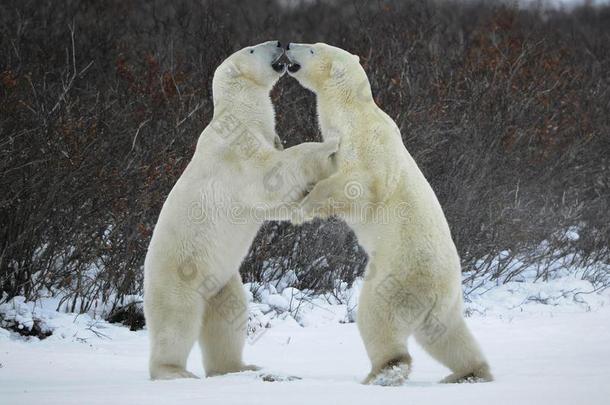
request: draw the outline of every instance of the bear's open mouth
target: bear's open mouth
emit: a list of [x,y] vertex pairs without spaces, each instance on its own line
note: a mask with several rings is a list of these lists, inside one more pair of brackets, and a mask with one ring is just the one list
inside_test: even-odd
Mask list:
[[283,73],[285,71],[286,67],[286,63],[285,63],[282,61],[281,61],[283,54],[282,52],[272,63],[271,66],[275,71],[279,73]]
[[288,66],[288,70],[290,73],[294,73],[298,71],[301,67],[301,65],[295,62],[296,63],[290,63]]
[[301,65],[297,62],[293,60],[289,57],[288,53],[286,53],[287,61],[287,69],[289,73],[296,73],[301,67]]
[[275,62],[273,62],[271,66],[276,72],[280,73],[284,71],[286,66],[283,62],[277,61]]

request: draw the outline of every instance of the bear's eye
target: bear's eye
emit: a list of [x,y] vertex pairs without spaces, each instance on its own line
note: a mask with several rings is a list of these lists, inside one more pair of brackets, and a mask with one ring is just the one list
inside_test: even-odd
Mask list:
[[314,54],[314,51],[312,50],[309,51],[311,52],[309,53]]
[[254,52],[254,49],[252,49],[248,52],[251,54],[255,53]]

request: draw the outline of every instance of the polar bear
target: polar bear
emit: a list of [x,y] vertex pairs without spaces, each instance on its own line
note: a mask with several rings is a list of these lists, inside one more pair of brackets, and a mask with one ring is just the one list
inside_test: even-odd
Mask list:
[[492,377],[486,360],[463,318],[460,261],[443,212],[434,192],[415,162],[404,146],[397,125],[374,102],[366,73],[359,63],[358,57],[338,48],[320,43],[316,44],[289,44],[286,54],[290,62],[288,73],[316,94],[319,123],[324,139],[341,139],[337,156],[338,172],[316,184],[302,203],[304,217],[295,217],[296,222],[316,216],[339,215],[350,225],[369,257],[357,313],[357,324],[372,365],[371,371],[364,382],[385,385],[398,385],[407,378],[411,367],[411,358],[407,349],[407,339],[411,334],[436,359],[453,371],[443,382],[490,381]]
[[145,260],[144,297],[144,310],[150,337],[149,371],[151,379],[166,379],[196,377],[185,368],[188,355],[197,338],[202,349],[205,372],[208,376],[255,368],[243,364],[242,357],[248,317],[247,304],[238,269],[263,221],[267,219],[288,219],[288,211],[280,208],[299,202],[317,181],[327,177],[336,170],[333,154],[339,149],[337,142],[305,143],[282,151],[278,149],[273,106],[268,92],[285,71],[285,66],[278,61],[284,51],[276,40],[239,50],[225,60],[216,70],[213,79],[214,117],[199,138],[193,158],[167,197],[156,224]]

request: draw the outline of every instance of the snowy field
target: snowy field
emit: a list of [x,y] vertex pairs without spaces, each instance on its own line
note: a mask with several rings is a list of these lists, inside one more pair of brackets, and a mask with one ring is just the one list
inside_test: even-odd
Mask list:
[[[369,364],[355,324],[339,322],[346,317],[346,305],[313,305],[303,310],[298,322],[286,312],[270,320],[268,328],[246,345],[245,360],[263,367],[260,372],[247,372],[198,380],[149,382],[147,371],[148,344],[146,331],[130,332],[127,328],[95,320],[88,315],[76,316],[33,308],[54,330],[53,335],[44,340],[27,340],[0,328],[0,405],[31,403],[58,404],[250,404],[350,404],[393,403],[510,404],[607,404],[610,391],[610,293],[587,293],[588,283],[568,276],[543,283],[511,282],[474,296],[466,306],[470,315],[468,322],[488,356],[496,381],[482,384],[443,385],[436,382],[449,373],[412,342],[410,348],[414,363],[410,381],[402,387],[363,386],[358,382],[367,375]],[[189,359],[189,369],[198,375],[203,375],[199,349],[195,347]],[[277,314],[263,303],[251,304],[251,311],[261,313],[260,309]],[[283,381],[267,382],[261,377],[270,374]],[[22,303],[15,316],[28,316]],[[277,295],[272,301],[281,301]]]

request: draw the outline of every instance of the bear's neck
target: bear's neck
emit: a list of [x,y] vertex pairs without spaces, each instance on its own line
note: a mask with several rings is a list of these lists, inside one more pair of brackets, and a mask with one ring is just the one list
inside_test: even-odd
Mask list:
[[264,137],[272,142],[275,137],[275,112],[268,90],[262,88],[258,89],[250,89],[246,92],[237,91],[230,94],[225,94],[220,100],[214,104],[214,119],[220,115],[229,114],[235,119],[242,121],[242,126],[247,127],[249,131],[260,133]]
[[362,119],[364,113],[370,108],[376,108],[374,102],[370,101],[355,100],[352,97],[344,98],[322,93],[317,96],[317,111],[320,129],[325,140],[339,136],[346,123],[351,126],[356,126],[358,122]]

